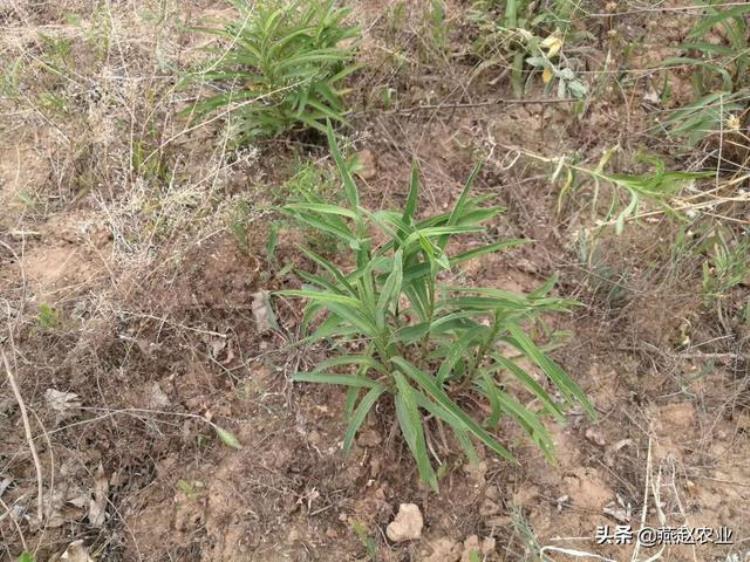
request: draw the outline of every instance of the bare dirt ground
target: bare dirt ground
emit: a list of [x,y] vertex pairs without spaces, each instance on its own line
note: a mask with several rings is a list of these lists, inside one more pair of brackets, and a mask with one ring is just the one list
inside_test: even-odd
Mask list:
[[[331,169],[322,141],[270,140],[238,153],[229,149],[221,119],[193,128],[177,113],[195,99],[196,90],[178,87],[178,77],[213,39],[189,29],[208,18],[232,16],[226,5],[210,1],[36,2],[0,3],[2,87],[0,134],[0,344],[7,358],[0,382],[0,560],[16,560],[23,550],[46,560],[154,561],[409,560],[438,562],[611,560],[738,561],[750,559],[750,327],[740,316],[750,297],[750,278],[724,296],[719,313],[701,299],[703,254],[673,257],[680,226],[663,214],[629,225],[621,236],[607,230],[595,252],[581,260],[579,236],[591,217],[585,188],[558,208],[559,185],[549,181],[551,171],[507,148],[511,146],[551,158],[575,152],[595,165],[604,150],[621,144],[617,165],[629,170],[631,158],[642,146],[671,155],[651,126],[660,111],[643,99],[653,86],[647,67],[678,41],[691,14],[624,9],[622,16],[585,19],[592,45],[584,54],[587,80],[598,88],[582,116],[567,103],[516,103],[505,81],[493,83],[491,70],[474,76],[476,62],[465,52],[472,33],[462,19],[469,3],[448,3],[452,56],[433,59],[423,53],[422,9],[407,2],[403,27],[396,33],[381,2],[348,1],[363,30],[362,71],[352,79],[351,151],[367,150],[370,168],[360,181],[366,203],[375,208],[403,205],[411,159],[422,165],[427,210],[442,211],[456,198],[478,152],[489,158],[476,187],[507,210],[493,226],[496,235],[534,239],[533,244],[468,265],[465,275],[475,283],[526,292],[558,273],[557,293],[581,301],[576,313],[548,318],[548,327],[570,335],[552,354],[589,393],[599,415],[595,424],[574,410],[564,426],[552,426],[558,461],[551,466],[511,423],[500,433],[519,460],[516,466],[486,454],[478,467],[438,444],[436,453],[447,466],[439,496],[420,484],[413,462],[384,411],[369,417],[349,457],[341,454],[343,391],[290,383],[289,374],[313,366],[327,350],[298,347],[300,303],[275,298],[279,327],[260,333],[252,305],[260,293],[296,284],[286,264],[305,262],[295,245],[304,235],[285,224],[273,261],[265,248],[274,210],[301,160]],[[596,543],[596,528],[602,526],[731,528],[731,543],[649,547]],[[403,503],[416,503],[425,522],[418,540],[394,544],[385,533]],[[750,207],[734,204],[729,229],[748,229]],[[672,106],[690,97],[687,79],[674,72]],[[224,446],[206,419],[234,432],[242,449]],[[397,103],[385,109],[374,92],[391,87]],[[606,54],[627,79],[601,72]],[[604,12],[604,3],[590,2],[590,13]],[[540,88],[529,99],[546,97]]]

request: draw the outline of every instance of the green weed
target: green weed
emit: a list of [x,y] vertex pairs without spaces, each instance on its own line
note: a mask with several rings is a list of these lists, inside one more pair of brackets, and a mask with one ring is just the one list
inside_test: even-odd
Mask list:
[[385,12],[386,30],[386,40],[387,44],[397,45],[399,36],[407,25],[408,20],[408,16],[406,8],[406,4],[404,0],[399,1],[387,7]]
[[750,41],[748,37],[748,27],[747,16],[750,12],[750,5],[740,5],[722,9],[711,5],[719,2],[713,1],[707,3],[704,15],[688,34],[686,43],[680,46],[682,53],[676,57],[671,57],[662,62],[666,66],[689,66],[694,70],[692,77],[693,85],[697,95],[702,96],[709,92],[719,89],[728,93],[736,91],[744,86],[750,86]]
[[728,242],[720,230],[714,237],[709,259],[703,262],[703,280],[702,284],[704,299],[708,305],[720,299],[729,291],[744,281],[750,274],[750,240],[746,237],[733,242]]
[[750,88],[735,93],[720,91],[708,94],[694,102],[671,112],[669,116],[664,122],[667,132],[675,139],[684,140],[689,147],[694,147],[713,135],[728,134],[739,131],[741,124],[739,116],[745,109],[750,98]]
[[60,325],[60,315],[54,308],[45,303],[39,304],[38,321],[40,327],[45,330],[50,330],[56,328]]
[[102,2],[97,5],[92,14],[89,27],[85,29],[85,40],[90,49],[96,56],[97,62],[105,62],[110,49],[111,39],[111,20],[108,12],[109,6],[107,2]]
[[11,61],[4,62],[4,71],[0,76],[0,95],[9,98],[14,98],[20,95],[21,89],[22,78],[26,69],[22,56]]
[[[472,440],[477,440],[504,459],[514,458],[492,433],[505,415],[516,421],[548,458],[552,458],[552,441],[540,418],[547,413],[562,421],[564,405],[579,403],[593,417],[593,409],[580,387],[531,340],[520,324],[542,312],[568,310],[572,303],[549,296],[554,278],[528,296],[492,288],[457,286],[439,281],[461,263],[521,244],[520,240],[503,240],[457,253],[449,252],[449,242],[456,236],[484,233],[482,223],[498,215],[503,209],[483,206],[470,192],[479,167],[475,167],[451,212],[420,220],[416,218],[421,175],[414,164],[404,211],[369,211],[361,206],[358,188],[340,152],[329,123],[328,141],[344,187],[345,203],[338,205],[315,202],[288,204],[283,211],[306,226],[330,234],[352,252],[354,265],[348,271],[307,249],[301,251],[321,269],[317,273],[298,272],[305,282],[303,289],[280,291],[279,295],[308,299],[302,327],[313,332],[305,340],[310,343],[326,340],[334,344],[335,354],[310,372],[294,374],[294,381],[348,386],[346,410],[349,424],[344,436],[344,450],[349,450],[359,429],[372,407],[383,397],[390,397],[403,438],[415,459],[421,479],[437,490],[437,475],[428,454],[425,437],[430,417],[449,426],[471,462],[479,460]],[[461,405],[465,394],[482,395],[489,405],[489,416],[480,423]],[[536,364],[548,379],[542,385],[508,356],[521,356]],[[532,408],[518,400],[519,390],[534,396],[538,406]],[[544,388],[548,382],[565,403],[559,403]],[[365,344],[356,352],[349,347],[354,340]],[[374,231],[380,231],[385,239],[375,243]]]
[[64,37],[57,37],[41,33],[39,35],[39,41],[44,52],[43,59],[47,64],[54,67],[59,70],[66,68],[71,63],[72,47],[73,44],[71,39]]
[[355,48],[347,42],[359,36],[359,30],[343,23],[350,10],[335,7],[335,1],[316,2],[269,0],[253,3],[243,0],[234,0],[241,17],[221,29],[203,29],[228,41],[228,48],[214,50],[214,57],[205,69],[192,77],[210,83],[221,92],[199,102],[189,110],[200,116],[220,109],[231,110],[237,139],[240,144],[261,137],[273,137],[296,128],[326,130],[322,124],[326,119],[345,124],[342,81],[359,67],[351,63]]
[[[681,54],[662,61],[662,67],[689,67],[696,101],[673,112],[665,122],[668,133],[678,139],[687,141],[689,148],[712,136],[727,133],[739,133],[742,126],[741,114],[747,110],[750,93],[750,38],[747,18],[750,13],[750,4],[734,6],[724,9],[712,5],[718,2],[707,2],[704,14],[688,34],[686,42],[680,46]],[[748,140],[746,135],[741,135],[737,141],[729,139],[731,143],[740,143],[742,148],[747,149]],[[664,96],[670,91],[669,76],[665,75]],[[732,151],[730,146],[730,161]]]
[[556,86],[557,95],[562,98],[569,97],[584,98],[588,92],[588,86],[575,74],[573,61],[566,56],[563,48],[566,40],[568,27],[577,7],[572,1],[558,1],[549,9],[534,13],[535,3],[521,0],[508,0],[499,14],[499,2],[478,2],[468,17],[478,27],[479,36],[473,45],[473,51],[482,61],[476,72],[493,67],[498,67],[510,70],[511,84],[516,97],[522,97],[526,89],[526,83],[533,73],[527,70],[540,71],[543,83],[549,91]]
[[[340,195],[335,188],[335,179],[329,171],[318,165],[308,162],[304,162],[299,165],[294,175],[281,186],[275,193],[276,201],[298,203],[322,204],[327,202],[340,203]],[[341,241],[331,234],[316,228],[304,228],[305,239],[312,250],[324,256],[334,256],[340,251]],[[356,162],[350,160],[345,163],[351,174]],[[295,223],[294,228],[298,228]]]
[[366,551],[368,559],[372,562],[376,562],[379,560],[377,544],[374,538],[369,533],[365,524],[360,521],[354,520],[351,525],[354,532]]
[[532,526],[525,516],[521,508],[517,506],[513,506],[511,513],[511,520],[513,528],[520,538],[524,548],[524,554],[523,561],[546,562],[551,562],[550,559],[542,554],[542,547]]
[[448,47],[448,28],[446,18],[446,9],[444,0],[430,0],[429,5],[426,9],[425,18],[427,25],[427,32],[425,36],[430,38],[429,49],[435,55],[439,57],[444,57]]
[[[556,181],[564,177],[562,188],[559,195],[559,209],[563,200],[571,191],[581,186],[577,176],[581,175],[593,183],[593,192],[590,203],[593,218],[601,225],[614,225],[617,234],[621,234],[626,220],[636,218],[643,202],[648,201],[661,207],[665,212],[675,214],[670,200],[680,193],[686,186],[697,180],[712,176],[710,172],[667,171],[665,161],[655,156],[643,155],[638,158],[652,169],[641,174],[627,174],[607,172],[606,168],[611,158],[620,149],[617,145],[603,153],[596,167],[590,168],[574,163],[566,158],[552,159],[525,152],[527,156],[549,163],[556,162],[556,167],[551,180]],[[604,184],[614,188],[606,215],[602,218],[596,217],[601,189]],[[622,204],[620,198],[623,194],[626,198],[626,202]]]

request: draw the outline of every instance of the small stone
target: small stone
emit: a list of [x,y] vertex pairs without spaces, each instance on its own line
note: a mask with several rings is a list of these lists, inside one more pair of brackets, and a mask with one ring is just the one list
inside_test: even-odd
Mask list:
[[310,431],[307,436],[308,440],[308,441],[311,445],[316,446],[320,444],[321,442],[321,437],[320,433],[316,430]]
[[376,167],[376,160],[374,154],[369,149],[365,149],[355,154],[359,165],[355,172],[361,179],[369,180],[375,177],[377,172]]
[[595,444],[603,448],[606,444],[606,441],[602,434],[597,430],[593,428],[588,428],[585,432],[586,439]]
[[481,505],[480,504],[479,512],[482,517],[486,517],[500,513],[500,506],[496,503],[489,499],[485,499]]
[[386,534],[390,540],[397,543],[402,542],[419,539],[423,526],[423,518],[419,508],[416,504],[409,503],[400,504],[398,513],[395,518],[387,527]]
[[472,562],[472,553],[479,554],[480,558],[485,557],[494,552],[496,546],[496,542],[494,538],[490,537],[483,539],[481,544],[477,535],[471,535],[463,542],[463,553],[461,557],[461,562]]
[[421,562],[458,562],[461,556],[462,546],[455,541],[446,537],[442,537],[430,542],[427,549],[418,560]]
[[486,461],[481,461],[478,463],[471,463],[464,465],[464,470],[472,484],[476,487],[482,487],[486,484],[485,477],[488,468]]
[[382,439],[379,433],[373,429],[367,429],[360,432],[357,439],[358,444],[363,447],[376,447],[382,443]]

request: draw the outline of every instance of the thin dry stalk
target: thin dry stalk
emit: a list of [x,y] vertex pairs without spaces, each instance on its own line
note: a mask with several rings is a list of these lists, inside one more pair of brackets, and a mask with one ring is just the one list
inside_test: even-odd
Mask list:
[[25,404],[21,395],[6,355],[5,351],[0,349],[4,366],[6,371],[7,377],[15,398],[19,406],[27,442],[31,452],[36,473],[37,483],[37,505],[40,522],[44,520],[43,499],[43,478],[40,460],[35,446],[28,415]]

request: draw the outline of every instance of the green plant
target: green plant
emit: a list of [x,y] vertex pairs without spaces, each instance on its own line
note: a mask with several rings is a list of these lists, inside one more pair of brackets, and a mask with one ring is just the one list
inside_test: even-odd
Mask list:
[[428,22],[428,35],[431,39],[431,47],[434,52],[441,55],[445,53],[447,48],[447,38],[448,34],[444,0],[430,0],[429,6],[426,10],[426,18]]
[[377,544],[374,538],[370,535],[366,526],[364,523],[358,520],[354,520],[351,525],[352,529],[366,551],[368,559],[372,562],[378,562],[379,558]]
[[[706,95],[694,102],[670,112],[669,116],[663,123],[671,137],[685,141],[690,149],[713,136],[735,134],[740,132],[741,124],[740,116],[747,106],[750,96],[750,88],[733,93],[724,91],[715,92]],[[750,139],[744,139],[750,146]]]
[[[564,156],[557,158],[550,158],[526,151],[521,151],[524,155],[538,161],[557,165],[551,177],[553,182],[565,177],[558,199],[558,208],[562,208],[562,200],[573,190],[578,189],[583,182],[578,182],[578,176],[582,175],[593,182],[593,191],[590,204],[592,216],[600,226],[614,225],[617,234],[621,234],[626,220],[636,218],[641,205],[645,200],[659,205],[665,213],[677,214],[672,201],[684,188],[697,180],[711,176],[712,172],[687,172],[666,170],[666,164],[661,158],[651,155],[641,155],[638,159],[650,167],[649,171],[638,174],[611,173],[604,170],[613,156],[619,149],[618,145],[605,151],[595,168],[591,168],[578,164]],[[598,202],[602,185],[608,185],[614,188],[608,210],[604,218],[597,218]],[[624,208],[620,203],[621,194],[628,198]]]
[[713,240],[713,245],[710,258],[703,263],[703,286],[704,300],[708,303],[712,303],[718,300],[730,290],[744,281],[750,273],[750,240],[746,237],[733,243],[728,242],[722,232],[718,231]]
[[[706,2],[705,12],[696,25],[688,33],[686,42],[680,45],[681,54],[661,61],[661,67],[688,67],[694,91],[697,99],[686,106],[673,111],[664,124],[671,136],[685,141],[690,148],[711,137],[717,140],[718,135],[731,134],[739,138],[727,139],[728,159],[743,164],[750,141],[741,131],[743,124],[742,113],[747,111],[750,98],[750,42],[747,18],[750,13],[750,4],[720,9],[715,1]],[[665,73],[664,96],[670,91],[669,75]],[[741,148],[739,155],[734,159],[736,148]]]
[[541,545],[531,523],[527,519],[522,510],[519,506],[513,505],[511,512],[511,523],[515,533],[519,536],[523,549],[523,556],[522,560],[525,562],[552,562],[548,557],[543,555]]
[[60,315],[54,308],[45,303],[39,305],[38,323],[43,330],[50,330],[56,328],[60,325]]
[[669,58],[663,61],[663,66],[688,66],[693,69],[692,78],[694,88],[697,94],[701,96],[718,88],[729,94],[744,86],[750,86],[750,41],[748,37],[748,24],[746,19],[750,11],[750,5],[739,5],[724,9],[714,6],[717,2],[713,0],[707,3],[703,17],[688,33],[687,42],[679,46],[683,53],[679,56]]
[[251,3],[246,0],[234,0],[241,17],[221,29],[203,30],[228,40],[229,44],[225,50],[217,50],[207,68],[193,77],[210,82],[224,91],[198,102],[189,110],[200,116],[218,109],[232,111],[232,122],[236,129],[238,143],[244,143],[259,137],[273,137],[297,127],[326,130],[322,123],[325,119],[345,123],[342,81],[359,67],[351,63],[355,47],[345,43],[359,36],[358,28],[345,25],[343,21],[350,10],[336,7],[334,0],[319,2],[272,0]]
[[557,95],[562,98],[567,97],[584,98],[588,92],[587,86],[574,72],[575,62],[566,56],[563,50],[568,28],[577,6],[568,0],[557,1],[550,9],[534,12],[535,3],[520,0],[507,0],[501,15],[497,13],[497,2],[478,2],[468,16],[478,28],[479,35],[473,46],[473,51],[483,61],[476,71],[497,66],[510,70],[512,90],[517,97],[522,97],[525,89],[527,69],[541,70],[542,80],[549,91],[557,83]]
[[[431,418],[450,427],[471,462],[479,460],[471,439],[478,440],[503,459],[514,458],[493,434],[503,416],[513,418],[551,460],[552,441],[539,416],[547,413],[562,421],[564,404],[579,403],[593,417],[593,409],[580,387],[532,341],[520,324],[542,312],[568,310],[571,302],[548,296],[554,279],[527,296],[498,289],[455,286],[439,281],[463,262],[521,244],[519,240],[499,241],[457,253],[449,252],[449,243],[455,236],[484,233],[482,223],[500,214],[501,208],[481,206],[482,200],[469,195],[480,166],[475,167],[451,212],[420,220],[416,219],[420,180],[419,170],[414,164],[404,211],[369,211],[361,206],[356,184],[340,152],[329,123],[328,142],[343,184],[346,204],[292,203],[283,210],[303,224],[334,236],[354,253],[351,267],[345,269],[305,248],[301,251],[321,269],[315,273],[298,271],[306,284],[302,289],[281,291],[277,294],[308,299],[302,327],[313,330],[306,342],[330,341],[335,349],[333,357],[318,364],[314,371],[294,374],[294,381],[348,386],[346,409],[349,424],[344,436],[344,450],[348,450],[369,411],[384,396],[391,397],[402,436],[415,459],[421,479],[437,490],[437,476],[428,454],[426,436]],[[487,418],[478,422],[464,405],[470,395],[484,396],[489,406]],[[547,378],[542,384],[513,360],[521,356],[539,367]],[[548,382],[559,395],[562,404],[544,388]],[[376,243],[375,231],[380,231],[386,240]],[[521,395],[535,399],[526,405],[519,399]],[[356,350],[349,345],[358,342]]]

